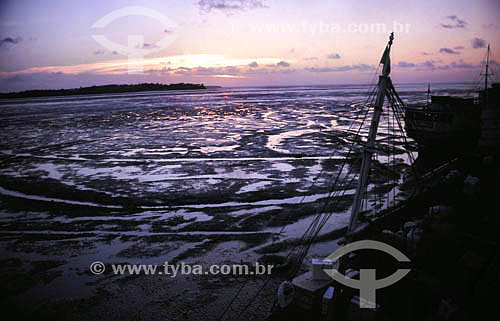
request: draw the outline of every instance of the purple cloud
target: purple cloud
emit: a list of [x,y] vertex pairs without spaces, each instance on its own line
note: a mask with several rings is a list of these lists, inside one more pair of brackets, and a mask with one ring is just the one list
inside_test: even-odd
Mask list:
[[473,38],[472,42],[472,46],[474,49],[485,48],[486,48],[487,44],[486,41],[480,38]]
[[349,65],[334,67],[319,67],[321,68],[313,67],[306,68],[304,69],[310,72],[341,72],[357,70],[358,71],[370,71],[375,69],[375,67],[370,65],[364,64],[357,64],[353,65]]
[[459,52],[449,48],[442,48],[438,51],[441,53],[451,54],[458,55],[461,53]]
[[488,24],[483,24],[482,27],[484,29],[500,29],[500,24],[490,23]]
[[405,68],[411,68],[417,66],[413,63],[406,62],[404,61],[400,61],[397,65],[398,67]]
[[465,28],[467,24],[467,22],[461,19],[460,19],[455,15],[451,15],[446,17],[446,21],[445,22],[440,24],[441,26],[442,27],[448,29],[456,29]]
[[201,12],[205,13],[209,13],[213,10],[225,11],[229,12],[249,10],[252,9],[267,8],[267,7],[262,0],[199,0],[198,3]]
[[453,68],[468,69],[473,69],[478,67],[478,66],[468,63],[466,63],[462,60],[458,61],[460,62],[453,62],[449,65]]
[[326,57],[329,59],[341,59],[341,56],[337,53],[333,53],[335,54],[330,54]]
[[6,37],[2,39],[0,39],[0,47],[2,47],[8,45],[13,45],[17,44],[21,42],[21,38],[19,37],[14,38],[10,37]]
[[277,66],[280,67],[290,67],[290,63],[289,63],[285,61],[279,61],[281,62],[277,63]]
[[425,61],[424,63],[420,64],[419,65],[419,66],[424,68],[425,69],[436,70],[440,70],[461,69],[478,69],[479,67],[478,65],[470,64],[472,63],[467,63],[462,60],[457,61],[459,62],[453,62],[449,64],[443,65],[437,65],[436,66],[435,61]]
[[426,61],[420,65],[424,66],[422,67],[434,69],[435,67],[435,65],[433,61]]

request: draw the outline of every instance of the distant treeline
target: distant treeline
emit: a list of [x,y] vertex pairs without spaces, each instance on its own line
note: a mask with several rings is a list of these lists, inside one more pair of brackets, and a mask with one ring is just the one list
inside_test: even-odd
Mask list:
[[140,84],[128,85],[109,85],[84,87],[69,89],[45,90],[31,90],[19,92],[4,93],[0,93],[0,98],[20,98],[33,97],[56,96],[81,95],[95,94],[118,93],[132,92],[155,91],[180,90],[185,90],[206,89],[206,87],[202,84],[179,83],[175,84],[145,83]]

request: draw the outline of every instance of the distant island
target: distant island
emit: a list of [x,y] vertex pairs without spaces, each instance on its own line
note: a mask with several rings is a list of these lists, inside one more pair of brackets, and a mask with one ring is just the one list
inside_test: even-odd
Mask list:
[[145,83],[140,84],[126,85],[108,85],[85,87],[67,89],[45,90],[31,90],[19,92],[0,93],[0,98],[20,98],[35,97],[58,96],[81,95],[97,94],[116,93],[138,92],[151,91],[185,90],[208,89],[202,84],[179,83],[175,84]]

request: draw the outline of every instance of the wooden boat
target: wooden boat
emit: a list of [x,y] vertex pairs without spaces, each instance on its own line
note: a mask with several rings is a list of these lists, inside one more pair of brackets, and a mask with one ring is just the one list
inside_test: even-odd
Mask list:
[[488,46],[486,65],[485,80],[484,89],[479,92],[479,97],[471,98],[444,96],[432,96],[430,102],[425,105],[410,105],[405,108],[405,128],[407,135],[416,141],[421,148],[436,151],[455,151],[466,152],[476,150],[476,146],[482,154],[498,154],[500,150],[500,84],[496,83],[490,89],[488,86],[490,47]]
[[405,129],[408,136],[416,141],[420,147],[432,149],[436,148],[445,149],[470,149],[475,147],[480,133],[480,121],[481,109],[476,99],[445,96],[432,96],[430,103],[422,106],[416,105],[407,107],[405,111]]
[[488,88],[480,92],[480,99],[482,107],[480,121],[480,134],[478,142],[478,149],[483,154],[500,155],[500,83],[494,83],[491,88]]

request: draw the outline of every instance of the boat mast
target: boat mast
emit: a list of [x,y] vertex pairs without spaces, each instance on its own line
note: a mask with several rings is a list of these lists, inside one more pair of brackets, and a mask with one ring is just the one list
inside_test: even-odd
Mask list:
[[490,46],[488,43],[487,58],[486,62],[485,83],[485,89],[487,92],[488,86],[488,78],[489,62],[490,50]]
[[490,49],[490,44],[488,44],[487,57],[486,61],[485,76],[485,87],[484,92],[485,96],[484,97],[485,99],[484,104],[484,108],[488,108],[488,80],[489,72],[488,74],[489,69],[489,65]]
[[490,48],[490,44],[488,44],[487,54],[486,63],[485,73],[480,75],[484,75],[485,77],[484,98],[484,107],[487,108],[488,106],[488,86],[489,66]]
[[382,73],[379,77],[378,90],[368,137],[363,153],[360,173],[360,177],[357,188],[352,209],[348,231],[349,235],[356,227],[360,210],[363,197],[366,187],[369,174],[370,165],[372,156],[381,115],[382,114],[384,101],[387,91],[386,91],[391,81],[389,76],[391,67],[390,64],[390,52],[394,37],[394,33],[391,33],[390,38],[380,62],[384,65]]
[[430,83],[428,83],[427,98],[427,104],[429,104],[430,100],[430,96],[431,90]]

